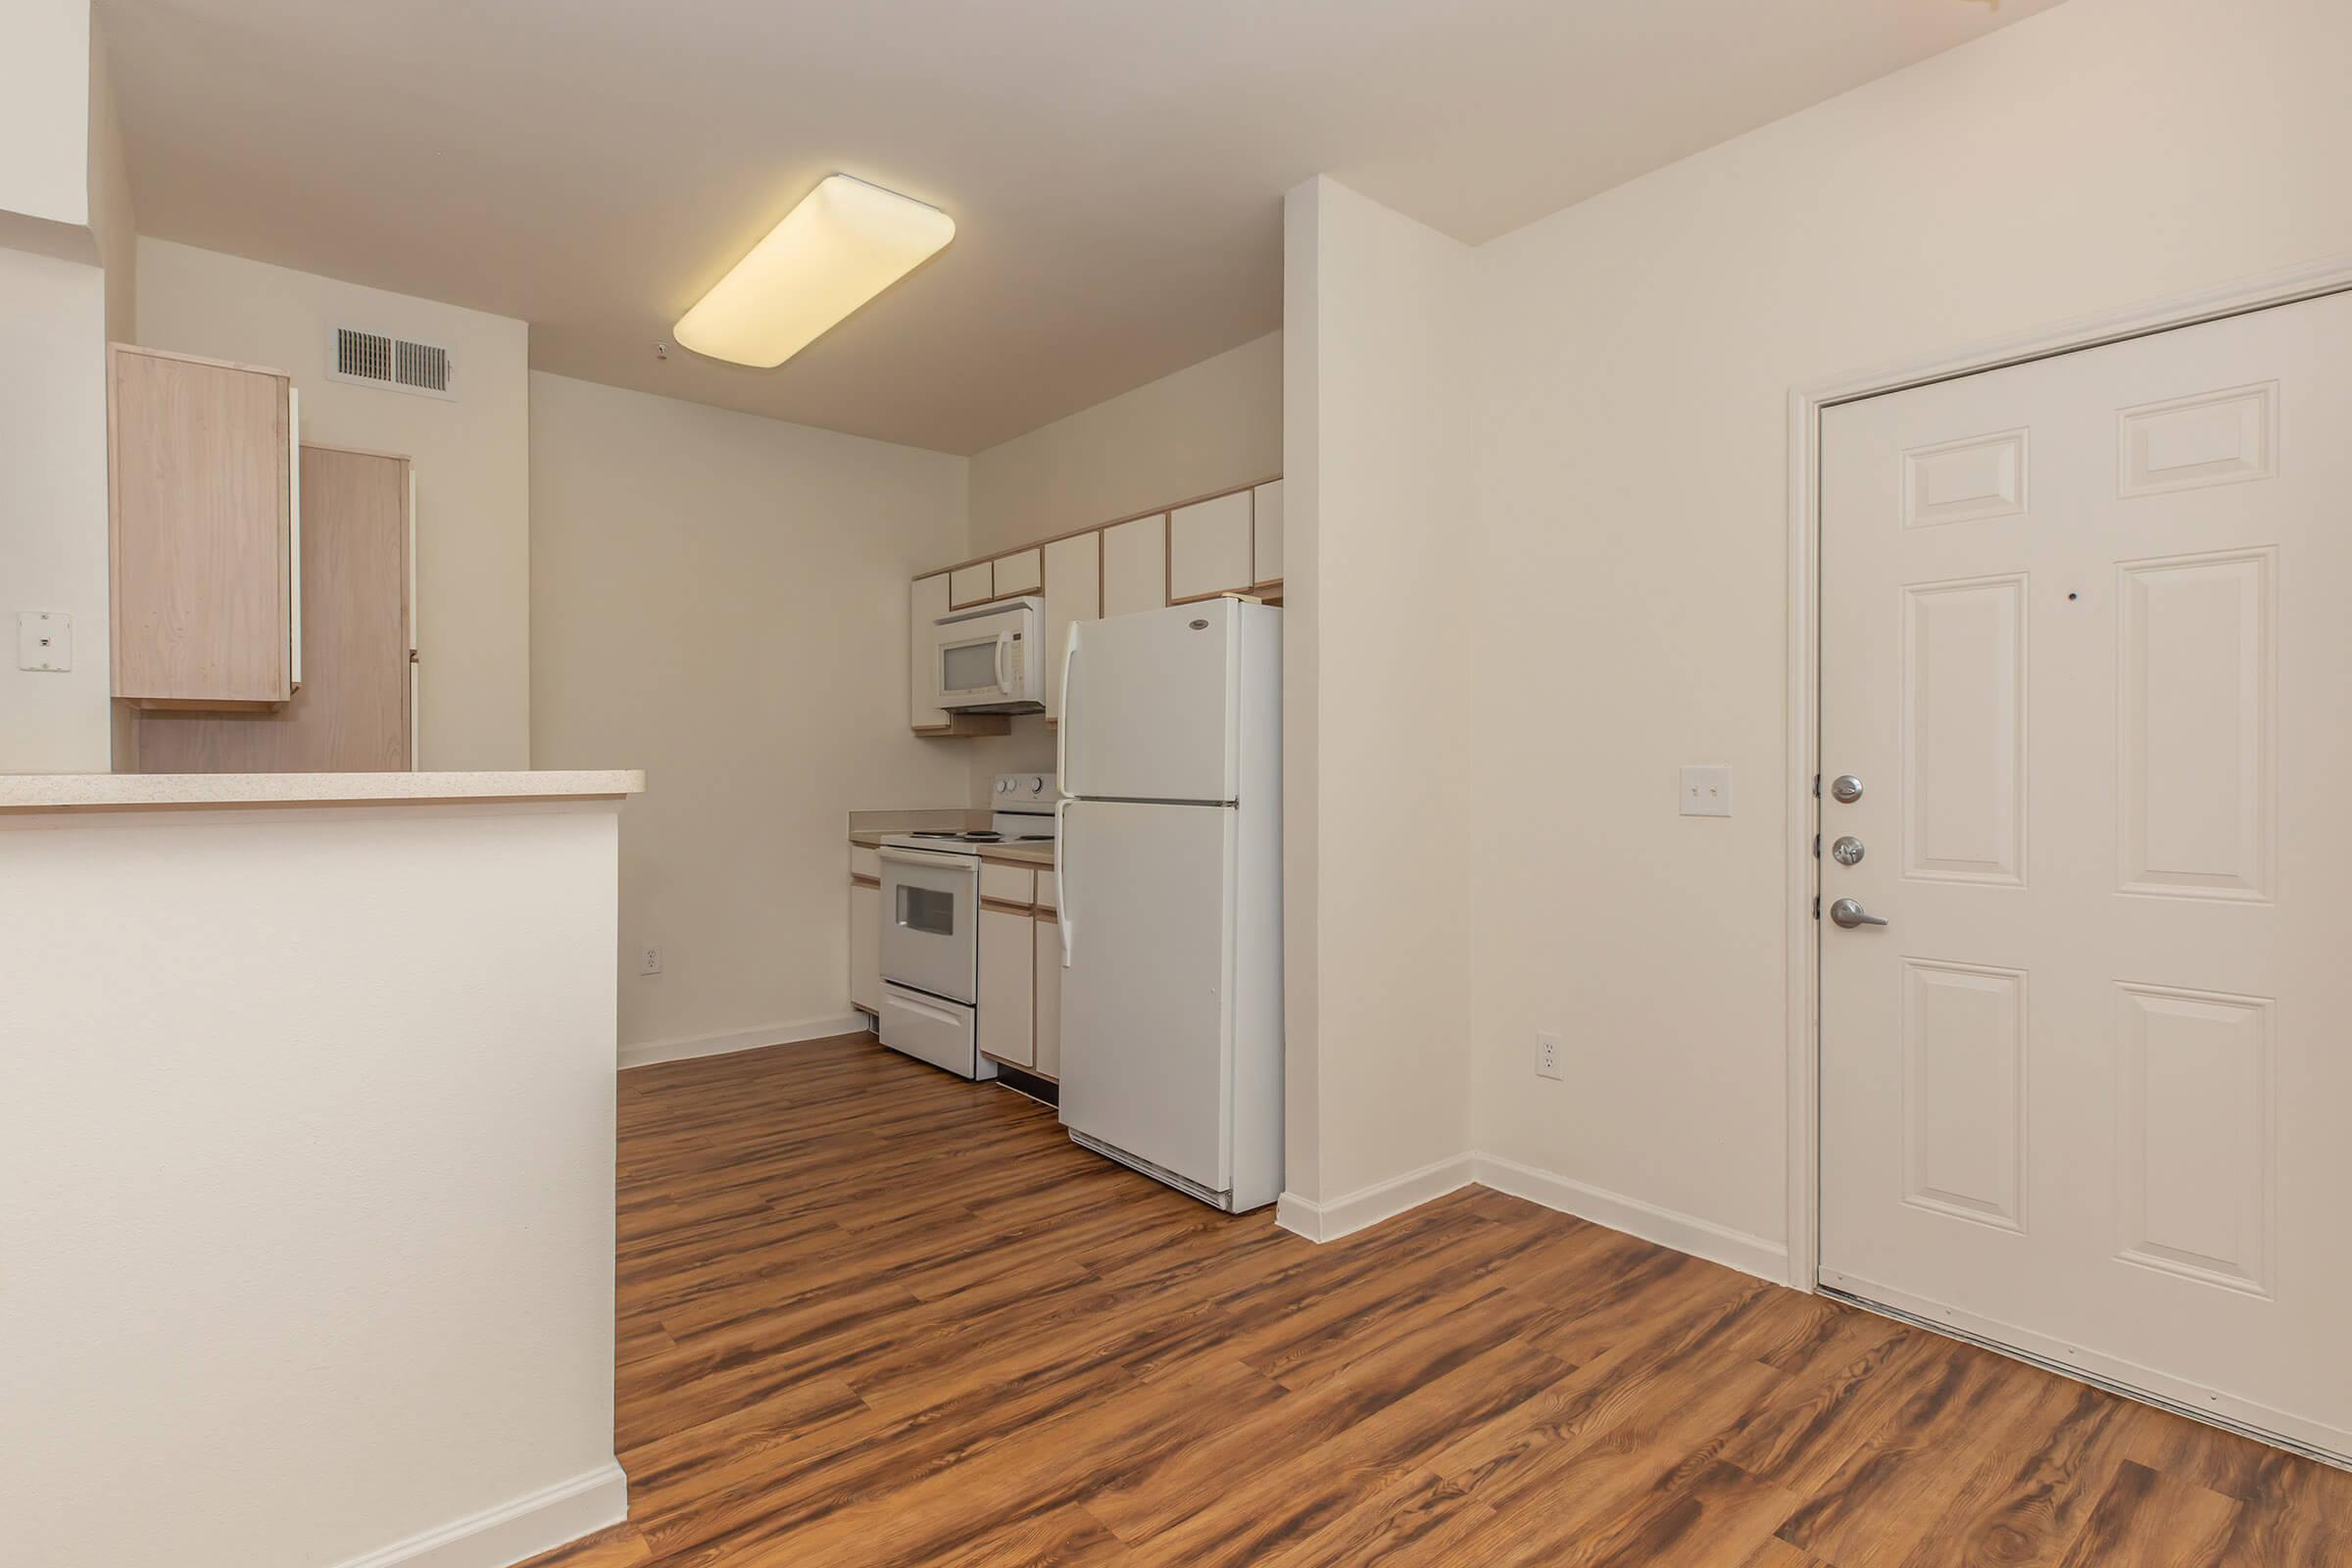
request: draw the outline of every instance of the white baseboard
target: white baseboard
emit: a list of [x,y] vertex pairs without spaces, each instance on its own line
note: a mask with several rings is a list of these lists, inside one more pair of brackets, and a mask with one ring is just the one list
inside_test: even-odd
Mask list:
[[1286,1191],[1278,1200],[1276,1219],[1278,1226],[1318,1243],[1334,1241],[1406,1211],[1474,1182],[1474,1154],[1456,1155],[1319,1204]]
[[1329,1242],[1367,1228],[1467,1185],[1478,1184],[1663,1246],[1779,1283],[1787,1283],[1788,1255],[1785,1245],[1589,1185],[1499,1156],[1471,1152],[1446,1159],[1321,1204],[1287,1191],[1278,1200],[1276,1224],[1313,1242]]
[[627,1480],[616,1460],[599,1468],[343,1562],[336,1568],[506,1568],[626,1519]]
[[619,1069],[718,1054],[861,1032],[866,1027],[864,1014],[853,1011],[830,1017],[668,1040],[623,1044],[618,1048],[617,1062]]
[[1476,1180],[1489,1188],[1678,1250],[1781,1284],[1788,1283],[1788,1253],[1786,1245],[1595,1187],[1495,1155],[1475,1155]]

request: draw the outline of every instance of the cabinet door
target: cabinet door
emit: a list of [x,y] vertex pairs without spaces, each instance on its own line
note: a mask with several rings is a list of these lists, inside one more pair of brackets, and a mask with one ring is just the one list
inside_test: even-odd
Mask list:
[[944,573],[914,580],[910,587],[909,631],[909,724],[916,730],[947,727],[949,713],[937,705],[934,667],[934,622],[950,611],[950,577]]
[[1061,957],[1058,922],[1051,912],[1041,910],[1032,924],[1034,937],[1034,1030],[1035,1050],[1034,1070],[1041,1076],[1058,1081],[1061,1073],[1060,1020]]
[[1283,482],[1278,479],[1257,487],[1254,493],[1254,585],[1278,582],[1283,578],[1283,540],[1284,536]]
[[1168,519],[1168,595],[1171,603],[1200,598],[1230,590],[1246,590],[1254,582],[1251,533],[1252,494],[1247,490],[1175,510]]
[[993,563],[983,563],[956,569],[950,576],[950,607],[958,610],[982,604],[994,596]]
[[1105,618],[1144,610],[1163,608],[1167,604],[1166,514],[1162,514],[1122,523],[1102,531],[1102,615]]
[[853,879],[849,893],[850,1001],[855,1007],[879,1014],[882,992],[879,956],[881,906],[879,885]]
[[292,696],[293,567],[290,455],[292,436],[288,381],[277,373],[116,346],[109,352],[110,497],[113,591],[113,691],[118,698],[164,707],[238,709],[282,704]]
[[1000,598],[1038,593],[1042,584],[1042,551],[1033,547],[999,559],[991,564],[993,570],[993,597]]
[[1062,657],[1070,624],[1101,617],[1101,533],[1088,532],[1048,544],[1044,550],[1046,607],[1043,653],[1047,659],[1046,709],[1048,718],[1057,718],[1060,710]]
[[979,918],[978,1050],[999,1060],[1026,1068],[1034,1065],[1033,1008],[1034,967],[1033,920],[1027,911],[1014,913],[983,906]]
[[402,771],[412,766],[410,549],[411,466],[405,458],[315,446],[304,449],[298,476],[305,504],[307,545],[298,555],[309,648],[306,678],[285,706],[265,714],[139,714],[138,768],[149,773]]

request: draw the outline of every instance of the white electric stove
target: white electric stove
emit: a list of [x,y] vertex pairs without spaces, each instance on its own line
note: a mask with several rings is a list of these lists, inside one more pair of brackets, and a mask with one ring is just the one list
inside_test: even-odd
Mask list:
[[973,1080],[995,1079],[998,1069],[977,1050],[979,853],[990,845],[1053,842],[1054,785],[1043,774],[1005,774],[996,779],[990,829],[918,831],[884,836],[880,852],[882,923],[880,953],[883,982],[879,1030],[883,1045]]

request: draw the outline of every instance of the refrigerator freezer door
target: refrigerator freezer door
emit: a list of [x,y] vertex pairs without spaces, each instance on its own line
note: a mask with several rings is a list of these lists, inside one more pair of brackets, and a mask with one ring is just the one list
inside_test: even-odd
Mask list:
[[1068,802],[1062,816],[1060,916],[1070,952],[1062,981],[1060,1118],[1067,1127],[1216,1193],[1232,1188],[1231,1060],[1234,1021],[1236,811],[1224,807]]
[[1221,802],[1237,799],[1238,634],[1234,601],[1214,600],[1072,625],[1075,639],[1060,718],[1060,790],[1073,799]]

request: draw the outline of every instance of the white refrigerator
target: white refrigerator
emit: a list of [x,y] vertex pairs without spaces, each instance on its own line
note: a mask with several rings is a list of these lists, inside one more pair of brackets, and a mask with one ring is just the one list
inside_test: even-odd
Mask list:
[[1062,953],[1060,1118],[1076,1142],[1233,1213],[1272,1203],[1282,1191],[1283,1048],[1281,837],[1281,611],[1218,598],[1071,626],[1063,657],[1056,830]]

